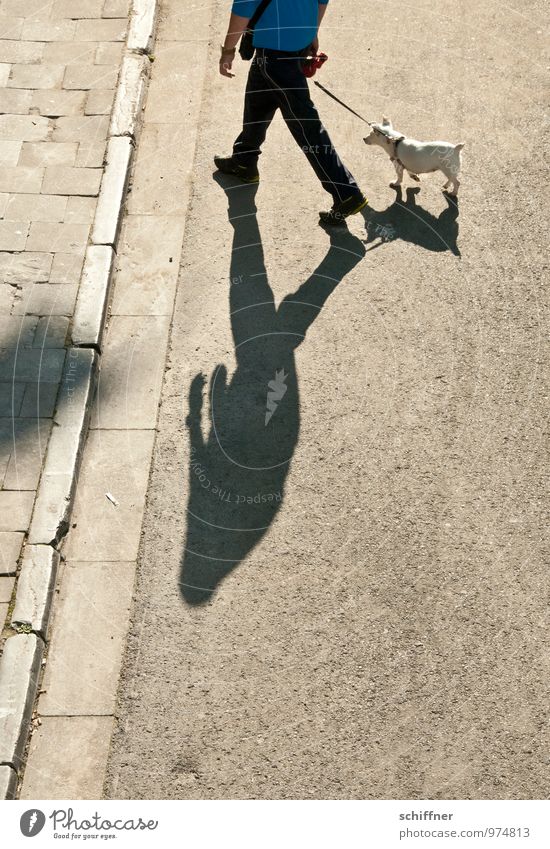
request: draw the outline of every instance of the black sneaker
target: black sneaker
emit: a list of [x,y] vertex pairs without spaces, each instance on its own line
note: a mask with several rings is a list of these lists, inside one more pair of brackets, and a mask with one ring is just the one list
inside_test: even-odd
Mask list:
[[343,201],[336,202],[330,211],[319,213],[321,222],[325,224],[335,224],[340,223],[349,216],[357,213],[368,204],[367,198],[361,193],[352,196]]
[[259,182],[259,173],[256,165],[245,166],[237,163],[233,157],[226,157],[214,156],[214,162],[218,170],[225,174],[231,175],[236,177],[243,182],[252,184]]

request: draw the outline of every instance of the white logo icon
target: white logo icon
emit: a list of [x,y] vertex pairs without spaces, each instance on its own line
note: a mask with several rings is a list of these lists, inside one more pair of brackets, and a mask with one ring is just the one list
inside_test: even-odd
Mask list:
[[284,382],[289,375],[285,373],[283,368],[279,371],[276,370],[275,379],[268,382],[268,392],[266,405],[267,409],[265,417],[265,425],[266,427],[277,410],[279,404],[285,396],[288,388]]

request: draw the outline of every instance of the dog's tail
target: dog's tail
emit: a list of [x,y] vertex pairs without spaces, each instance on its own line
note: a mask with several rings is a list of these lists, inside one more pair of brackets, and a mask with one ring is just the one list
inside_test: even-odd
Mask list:
[[455,150],[460,151],[464,148],[465,144],[466,143],[460,143],[455,145]]

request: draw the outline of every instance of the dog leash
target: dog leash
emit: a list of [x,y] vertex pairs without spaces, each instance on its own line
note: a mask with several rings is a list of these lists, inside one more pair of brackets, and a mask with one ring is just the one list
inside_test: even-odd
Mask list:
[[314,84],[326,93],[330,97],[346,109],[365,123],[372,127],[372,122],[370,122],[346,104],[335,95],[323,85],[319,81],[314,81]]
[[[365,123],[372,127],[374,122],[370,122],[350,107],[319,82],[314,80],[314,84],[326,93],[330,97],[346,109]],[[402,135],[399,137],[390,139],[394,145],[394,156],[389,158],[392,162],[396,161],[403,169],[405,167],[399,158],[397,152],[398,144],[406,137]],[[418,176],[412,175],[414,179],[418,180]]]

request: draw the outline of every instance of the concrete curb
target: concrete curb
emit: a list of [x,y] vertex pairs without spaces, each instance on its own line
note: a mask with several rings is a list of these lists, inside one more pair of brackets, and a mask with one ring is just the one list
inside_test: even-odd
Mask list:
[[62,402],[54,417],[54,426],[50,439],[32,517],[27,544],[57,546],[69,528],[69,520],[80,461],[86,435],[89,417],[97,379],[98,357],[94,351],[70,348],[67,353],[58,399]]
[[2,695],[2,706],[0,712],[0,765],[7,766],[19,772],[27,739],[27,733],[38,686],[38,682],[44,650],[44,642],[34,634],[17,634],[6,641],[0,664],[0,691]]
[[11,619],[11,625],[15,630],[25,625],[45,641],[47,636],[47,628],[56,580],[60,556],[58,552],[50,546],[44,545],[28,545],[25,550],[19,580],[15,607]]
[[129,55],[123,59],[109,131],[110,137],[129,135],[127,136],[135,137],[139,117],[146,89],[146,83],[150,66],[150,59],[140,55]]
[[102,182],[91,239],[93,245],[108,245],[114,248],[116,244],[124,199],[126,191],[133,145],[130,137],[110,137],[107,149],[107,162]]
[[133,9],[133,13],[127,46],[131,50],[149,52],[152,46],[154,33],[156,25],[157,3],[152,0],[134,0]]
[[100,347],[106,316],[106,311],[111,277],[115,254],[111,246],[93,245],[88,247],[84,264],[81,287],[73,319],[72,334],[72,341],[75,346],[91,346],[100,351]]
[[127,51],[122,63],[109,132],[106,167],[103,176],[90,245],[86,254],[73,321],[72,346],[67,351],[55,418],[35,502],[29,534],[17,583],[11,627],[18,632],[7,639],[0,662],[0,799],[14,799],[28,739],[44,654],[60,556],[57,549],[68,530],[78,476],[100,364],[101,343],[109,299],[116,244],[150,63],[145,54],[151,50],[156,24],[157,0],[134,0],[126,47]]

